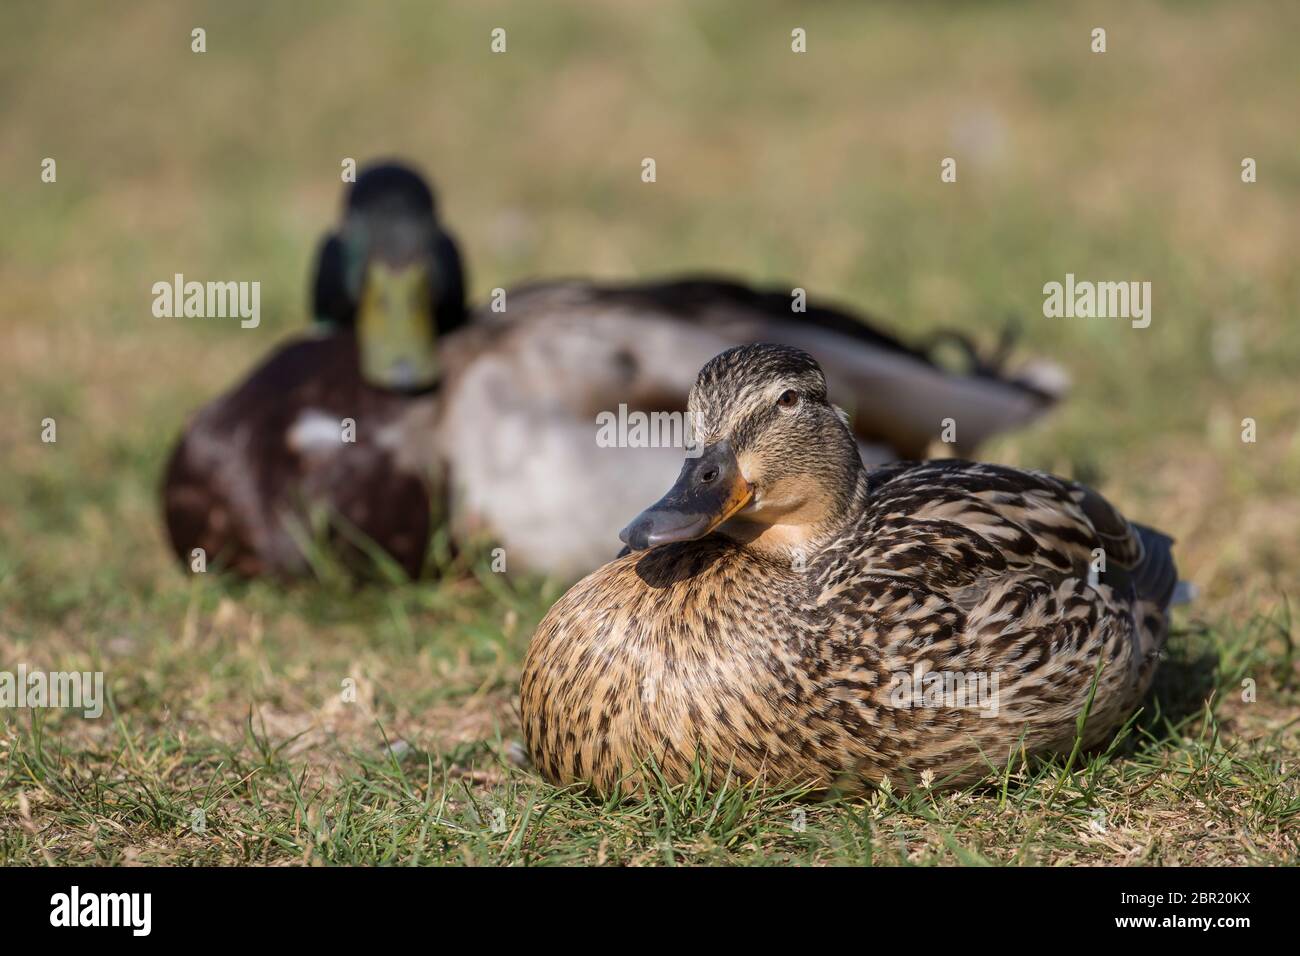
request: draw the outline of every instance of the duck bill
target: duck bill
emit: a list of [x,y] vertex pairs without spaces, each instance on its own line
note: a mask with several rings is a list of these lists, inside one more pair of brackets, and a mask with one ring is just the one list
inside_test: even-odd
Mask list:
[[402,267],[392,267],[375,260],[367,269],[364,292],[357,319],[357,329],[362,377],[370,384],[381,388],[406,391],[428,388],[437,381],[438,369],[429,270],[425,263],[415,263]]
[[753,489],[742,475],[735,455],[729,443],[724,441],[707,447],[699,457],[687,459],[675,484],[659,501],[644,511],[620,532],[619,537],[632,551],[641,551],[670,543],[703,538],[753,501]]

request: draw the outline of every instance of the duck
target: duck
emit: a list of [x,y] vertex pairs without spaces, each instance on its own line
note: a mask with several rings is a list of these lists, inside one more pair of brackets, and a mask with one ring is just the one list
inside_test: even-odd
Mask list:
[[[940,361],[941,340],[908,344],[872,319],[789,288],[763,288],[708,274],[626,282],[559,279],[523,283],[475,309],[466,308],[466,271],[457,240],[442,220],[433,188],[421,172],[399,159],[364,166],[346,194],[340,224],[320,241],[311,280],[313,328],[276,350],[243,380],[194,415],[169,458],[163,484],[165,521],[173,550],[184,565],[202,553],[242,577],[297,578],[314,572],[303,542],[322,524],[360,570],[374,553],[388,555],[410,577],[420,576],[431,533],[444,522],[456,548],[481,540],[499,548],[503,567],[571,581],[605,564],[619,548],[614,532],[628,512],[670,482],[681,460],[678,445],[608,446],[595,440],[602,414],[684,415],[695,369],[728,346],[771,340],[808,349],[824,362],[832,393],[849,414],[864,462],[875,463],[922,456],[948,419],[960,412],[953,452],[969,452],[1001,432],[1034,422],[1063,398],[1069,383],[1057,365],[1039,360],[1011,370],[1006,342],[986,356],[961,335],[938,333],[958,345],[959,369]],[[345,420],[353,424],[350,442],[341,440]]]
[[440,340],[468,324],[462,265],[455,238],[441,225],[432,189],[420,174],[401,164],[383,162],[365,168],[346,195],[340,225],[320,243],[312,284],[313,329],[276,349],[235,386],[194,413],[166,461],[162,492],[164,521],[172,549],[183,566],[206,572],[210,563],[239,577],[291,580],[316,574],[312,544],[323,535],[345,568],[363,578],[384,564],[410,578],[420,576],[437,518],[438,487],[431,439],[443,364]]
[[1069,753],[1084,716],[1083,747],[1104,742],[1141,705],[1165,643],[1177,573],[1169,536],[1128,520],[1095,490],[1042,472],[952,458],[864,466],[845,412],[830,401],[827,375],[806,350],[761,342],[727,349],[704,365],[688,397],[699,440],[671,488],[619,532],[626,551],[570,588],[550,609],[532,636],[521,675],[520,712],[528,753],[541,774],[555,785],[587,787],[599,795],[629,794],[658,781],[682,785],[702,770],[711,786],[724,779],[840,792],[888,785],[897,790],[964,786],[1006,766],[1009,757]]

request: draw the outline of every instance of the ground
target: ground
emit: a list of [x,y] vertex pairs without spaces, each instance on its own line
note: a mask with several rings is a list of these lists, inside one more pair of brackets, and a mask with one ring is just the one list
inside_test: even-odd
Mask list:
[[[0,667],[103,670],[112,701],[98,721],[63,711],[0,710],[0,863],[608,863],[1272,864],[1300,857],[1300,710],[1290,602],[1300,591],[1299,323],[1300,129],[1293,120],[1300,7],[1276,4],[915,5],[734,3],[488,4],[164,3],[7,5],[0,14],[0,290]],[[988,343],[1009,319],[1021,329],[1017,354],[1050,356],[1070,371],[1074,392],[1056,415],[981,450],[988,459],[1049,469],[1093,484],[1131,515],[1176,536],[1179,567],[1201,596],[1179,613],[1157,691],[1128,733],[1107,750],[1049,763],[1013,763],[974,790],[825,800],[736,786],[711,795],[692,785],[613,805],[551,788],[520,762],[517,680],[530,631],[566,583],[496,575],[479,555],[439,560],[439,573],[421,584],[352,590],[333,578],[286,590],[181,573],[163,543],[157,493],[162,462],[186,416],[304,324],[306,274],[316,237],[337,210],[341,159],[401,154],[428,169],[467,254],[475,298],[535,275],[624,277],[708,268],[852,303],[912,337],[953,325]],[[177,274],[262,281],[261,324],[153,317],[150,287]],[[1065,277],[1151,281],[1153,322],[1044,318],[1042,286]],[[507,53],[489,52],[489,32],[507,28]],[[940,159],[957,158],[957,182],[940,182]],[[808,53],[790,52],[793,28],[807,29]],[[645,156],[657,159],[657,183],[640,182]],[[57,160],[57,182],[41,182],[43,158]],[[1090,51],[1096,26],[1107,29],[1107,52]],[[193,28],[206,29],[206,53],[191,52]],[[44,418],[56,420],[57,442],[41,442]],[[1257,182],[1241,181],[1245,158],[1256,160]]]

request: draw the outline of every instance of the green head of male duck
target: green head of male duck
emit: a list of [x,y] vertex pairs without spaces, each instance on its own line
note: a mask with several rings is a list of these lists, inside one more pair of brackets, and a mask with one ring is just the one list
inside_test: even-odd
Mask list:
[[431,387],[439,377],[437,338],[466,322],[463,269],[455,242],[438,222],[433,192],[419,174],[400,164],[383,164],[364,168],[349,192],[340,229],[324,241],[319,257],[313,289],[316,323],[331,328],[354,328],[357,336],[361,374],[369,384],[388,389],[416,391]]
[[674,487],[620,532],[620,537],[633,552],[702,537],[716,531],[756,547],[786,551],[811,547],[814,540],[833,530],[863,486],[864,472],[856,443],[846,423],[844,413],[829,402],[824,374],[815,360],[803,350],[779,345],[759,344],[733,348],[713,358],[701,371],[687,401],[700,454],[687,458]]

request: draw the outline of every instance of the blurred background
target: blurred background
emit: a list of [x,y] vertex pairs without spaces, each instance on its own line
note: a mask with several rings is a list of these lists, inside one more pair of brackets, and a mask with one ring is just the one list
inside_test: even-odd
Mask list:
[[[0,647],[34,661],[123,657],[117,692],[138,710],[247,700],[235,677],[286,714],[326,692],[303,690],[302,648],[433,683],[388,706],[397,716],[447,702],[449,727],[479,706],[487,723],[512,720],[507,704],[530,624],[557,590],[471,578],[435,586],[414,599],[368,596],[335,600],[191,581],[174,566],[161,532],[156,492],[164,456],[188,413],[242,376],[266,351],[307,325],[307,275],[317,239],[338,214],[342,158],[406,157],[429,173],[466,256],[473,299],[531,277],[633,278],[700,269],[793,286],[864,311],[907,338],[954,326],[990,345],[1010,318],[1022,327],[1018,356],[1046,355],[1070,371],[1074,393],[1055,415],[984,450],[986,458],[1049,469],[1093,483],[1127,512],[1178,537],[1181,570],[1202,588],[1201,615],[1239,621],[1278,605],[1300,580],[1300,270],[1300,127],[1298,123],[1300,4],[1263,2],[978,3],[575,2],[4,3],[0,29]],[[1151,281],[1154,318],[1144,331],[1116,319],[1045,319],[1042,286],[1069,273],[1081,279]],[[153,318],[150,285],[180,272],[188,278],[261,281],[262,322]],[[223,653],[233,634],[272,647],[241,660]],[[939,161],[958,158],[958,182],[940,183]],[[39,441],[43,418],[58,420],[58,444]],[[507,29],[507,53],[489,52],[492,28]],[[807,54],[791,53],[792,28],[807,30]],[[40,181],[43,158],[57,160],[57,184]],[[1107,53],[1091,53],[1091,31],[1106,28]],[[1243,158],[1257,160],[1258,183],[1241,182]],[[645,156],[657,160],[657,183],[639,180]],[[206,29],[206,53],[190,52],[193,28]],[[1257,421],[1258,442],[1240,441],[1245,417]]]

